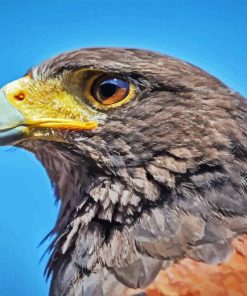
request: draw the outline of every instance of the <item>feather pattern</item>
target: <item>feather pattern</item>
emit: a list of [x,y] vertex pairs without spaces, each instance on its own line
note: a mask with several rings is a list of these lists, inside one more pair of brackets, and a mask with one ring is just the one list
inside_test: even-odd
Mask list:
[[[51,248],[52,253],[46,272],[52,275],[51,296],[123,295],[127,288],[144,288],[150,285],[163,268],[164,289],[159,288],[163,295],[189,295],[193,294],[168,294],[180,290],[180,283],[176,288],[173,281],[181,283],[182,268],[195,267],[194,277],[205,264],[213,264],[212,271],[221,263],[229,260],[232,254],[231,239],[247,232],[247,200],[246,195],[247,181],[246,176],[247,128],[246,124],[247,104],[242,97],[205,72],[185,62],[152,52],[128,49],[103,49],[72,51],[50,59],[32,70],[34,79],[46,79],[50,77],[62,77],[67,73],[86,68],[124,75],[134,82],[138,91],[135,99],[121,107],[108,111],[106,121],[96,130],[83,133],[63,131],[68,143],[37,140],[23,142],[22,147],[33,151],[46,168],[53,184],[60,204],[60,212],[53,232],[55,238]],[[147,295],[162,295],[151,293],[153,285]]]

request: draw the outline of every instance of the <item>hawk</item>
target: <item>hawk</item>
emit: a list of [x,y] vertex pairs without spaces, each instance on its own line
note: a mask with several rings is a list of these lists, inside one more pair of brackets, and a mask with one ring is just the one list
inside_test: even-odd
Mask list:
[[91,48],[66,52],[48,60],[29,70],[25,76],[4,86],[0,91],[0,144],[21,147],[34,153],[45,167],[54,187],[56,196],[60,203],[59,215],[51,235],[55,236],[50,248],[51,254],[46,270],[47,276],[52,276],[50,296],[158,295],[234,295],[247,295],[247,204],[247,104],[245,99],[216,79],[195,66],[171,57],[149,51],[133,49]]

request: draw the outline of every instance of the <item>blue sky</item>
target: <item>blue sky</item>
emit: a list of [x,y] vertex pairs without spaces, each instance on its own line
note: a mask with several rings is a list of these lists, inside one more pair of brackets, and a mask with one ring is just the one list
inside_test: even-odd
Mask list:
[[[247,97],[247,36],[246,32],[247,24],[247,2],[238,0],[208,0],[134,1],[71,1],[55,0],[47,1],[9,0],[4,1],[0,0],[0,86],[21,76],[32,66],[37,64],[49,57],[66,50],[83,47],[100,46],[120,46],[152,49],[178,57],[190,62],[208,71],[219,78],[229,86]],[[0,296],[6,296],[41,296],[48,295],[48,287],[42,275],[47,257],[39,264],[39,260],[45,249],[45,245],[38,248],[39,243],[52,227],[56,218],[57,210],[54,204],[53,191],[45,171],[35,158],[28,152],[3,146],[0,150],[0,199],[1,204],[0,225]]]

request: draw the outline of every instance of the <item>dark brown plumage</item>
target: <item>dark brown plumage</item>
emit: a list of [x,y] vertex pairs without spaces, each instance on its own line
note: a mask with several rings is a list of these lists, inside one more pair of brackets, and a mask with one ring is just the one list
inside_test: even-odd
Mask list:
[[169,265],[182,259],[187,258],[212,264],[217,264],[228,259],[231,254],[231,240],[236,236],[247,232],[247,203],[246,186],[247,150],[246,123],[247,105],[243,97],[229,89],[219,81],[201,70],[189,64],[170,57],[147,51],[128,49],[112,49],[99,48],[80,50],[66,53],[47,61],[29,71],[34,80],[44,80],[56,77],[63,81],[65,75],[83,68],[121,75],[134,83],[136,90],[135,98],[117,108],[104,111],[107,120],[97,128],[84,132],[60,130],[53,130],[52,137],[22,141],[17,144],[33,152],[45,167],[54,185],[57,197],[60,201],[60,211],[56,226],[52,232],[56,237],[51,247],[52,254],[47,269],[47,275],[52,274],[51,296],[70,296],[123,295],[127,288],[144,288],[150,285],[161,269],[166,269]]

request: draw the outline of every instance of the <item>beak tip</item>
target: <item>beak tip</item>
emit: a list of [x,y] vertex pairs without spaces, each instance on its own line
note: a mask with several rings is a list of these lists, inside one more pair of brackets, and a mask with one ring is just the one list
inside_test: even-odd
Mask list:
[[6,97],[3,89],[0,89],[0,145],[6,145],[15,143],[15,141],[20,140],[26,132],[26,128],[22,125],[24,125],[24,118],[20,112],[9,103]]

